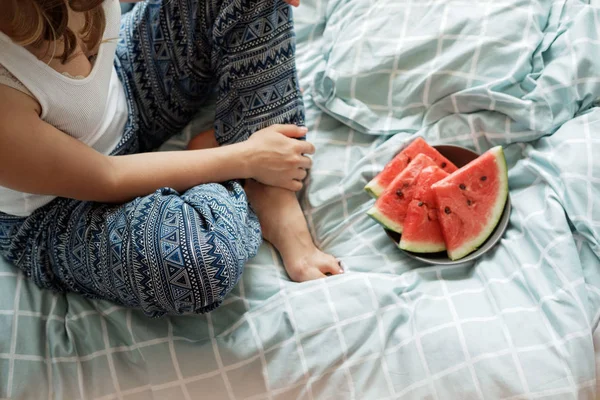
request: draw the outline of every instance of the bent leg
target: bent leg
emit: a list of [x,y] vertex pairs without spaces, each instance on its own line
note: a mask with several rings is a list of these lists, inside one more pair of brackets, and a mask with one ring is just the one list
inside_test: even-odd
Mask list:
[[[189,71],[204,71],[205,75],[214,75],[217,83],[217,98],[214,136],[221,145],[242,141],[255,131],[277,123],[291,123],[304,126],[304,110],[295,67],[295,40],[290,6],[280,0],[209,0],[199,5],[195,31],[198,42],[192,53],[198,57],[210,54],[210,64],[203,58],[185,65],[196,66]],[[302,212],[294,193],[285,190],[252,183],[251,200],[257,211],[267,239],[275,245],[282,255],[288,273],[292,279],[300,281],[322,277],[324,273],[338,274],[340,269],[336,260],[317,249],[313,243]],[[209,148],[217,145],[210,132],[205,132],[192,141],[188,149]],[[174,4],[191,2],[173,0]],[[293,232],[284,230],[293,226]],[[210,71],[206,72],[206,65],[210,65]]]
[[[215,18],[214,27],[213,58],[219,80],[215,128],[215,135],[218,142],[224,144],[241,141],[255,131],[277,123],[304,125],[304,109],[295,66],[295,40],[291,7],[281,0],[224,0],[222,10],[228,11]],[[341,270],[335,258],[320,251],[314,244],[295,193],[279,188],[269,187],[249,180],[246,189],[251,202],[257,213],[266,238],[277,248],[281,255],[290,278],[296,281],[302,281],[324,277],[324,274],[339,274]],[[200,140],[193,145],[201,146],[207,145],[208,141]],[[240,18],[231,19],[229,15],[240,15]]]
[[96,203],[59,199],[26,219],[11,223],[8,218],[0,215],[0,231],[12,235],[0,237],[0,253],[22,270],[40,286],[56,290],[79,293],[88,297],[109,300],[128,307],[139,308],[151,316],[208,312],[218,306],[238,281],[246,261],[255,255],[261,242],[261,232],[256,216],[249,208],[245,193],[236,182],[225,185],[212,184],[198,186],[180,195],[175,191],[165,188],[121,206],[104,205]]

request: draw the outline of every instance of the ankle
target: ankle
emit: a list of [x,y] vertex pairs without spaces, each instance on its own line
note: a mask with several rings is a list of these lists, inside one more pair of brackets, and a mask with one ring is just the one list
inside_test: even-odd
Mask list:
[[316,248],[314,244],[299,204],[294,193],[287,190],[263,185],[252,180],[248,180],[245,189],[251,203],[258,215],[264,238],[275,246],[281,254],[302,251],[309,251]]
[[274,245],[284,258],[291,256],[296,256],[300,254],[308,254],[317,249],[306,227],[291,226],[287,224],[274,229],[263,232],[265,239]]

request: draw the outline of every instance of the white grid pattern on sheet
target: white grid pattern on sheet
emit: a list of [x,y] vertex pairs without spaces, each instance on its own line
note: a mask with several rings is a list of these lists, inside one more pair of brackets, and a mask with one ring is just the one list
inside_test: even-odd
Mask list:
[[[472,322],[486,323],[492,319],[499,319],[501,314],[539,312],[545,302],[555,300],[558,293],[566,293],[563,288],[541,300],[538,305],[532,309],[521,307],[499,310],[497,314],[489,318],[474,318],[460,319],[454,314],[455,321],[425,330],[395,346],[384,349],[379,353],[374,353],[360,359],[348,360],[327,370],[323,374],[336,371],[341,367],[347,368],[374,359],[383,359],[383,355],[393,353],[426,335],[433,335],[442,330]],[[565,344],[573,340],[590,337],[590,331],[585,329],[578,332],[573,332],[561,338],[555,337],[551,341],[533,346],[518,347],[513,345],[506,349],[482,354],[432,375],[428,378],[415,383],[413,389],[426,385],[431,385],[434,381],[462,368],[475,368],[478,362],[501,355],[510,354],[517,354],[554,348],[564,348]],[[129,395],[142,392],[149,388],[154,391],[178,386],[185,388],[187,384],[198,380],[213,378],[220,375],[225,383],[228,372],[244,366],[262,356],[258,354],[248,359],[225,367],[220,363],[219,368],[212,372],[192,377],[182,378],[160,385],[146,385],[101,397],[103,399],[125,398]],[[356,321],[365,320],[373,315],[378,316],[402,308],[408,307],[411,313],[409,318],[413,318],[420,301],[433,300],[445,300],[452,304],[452,298],[467,293],[474,293],[474,291],[464,290],[450,293],[446,291],[443,296],[421,296],[411,307],[401,304],[396,304],[368,313],[343,320],[336,320],[334,324],[320,331],[334,330],[338,332],[341,327]],[[172,347],[174,341],[185,340],[185,338],[172,336],[172,332],[166,337],[140,342],[127,346],[109,348],[81,357],[52,357],[49,361],[54,364],[88,361],[92,359],[145,347],[149,347],[162,343]],[[344,280],[322,281],[315,285],[289,294],[282,290],[279,301],[275,306],[282,302],[286,302],[289,298],[303,296],[312,292],[322,292],[327,293],[330,288],[346,284]],[[596,384],[594,382],[586,381],[582,383],[574,383],[568,388],[529,394],[530,399],[577,390]],[[47,362],[46,356],[28,356],[16,354],[0,354],[0,358],[36,362]],[[271,311],[273,307],[262,307],[255,310],[248,310],[243,317],[250,321],[254,318]],[[295,382],[287,388],[269,391],[262,395],[251,398],[270,398],[276,393],[281,394],[299,385]],[[489,280],[485,285],[508,285],[520,274],[515,274],[509,280]],[[370,286],[373,278],[366,275],[352,274],[347,279],[368,281]],[[102,322],[112,313],[120,310],[116,306],[102,315]],[[569,284],[570,287],[576,287],[585,283],[583,278]],[[438,268],[434,270],[440,281],[444,281],[441,273],[443,269]],[[113,384],[116,389],[119,384],[117,377],[111,374]],[[280,343],[264,351],[268,353],[285,343]],[[228,393],[230,398],[237,398],[229,386]],[[320,332],[308,332],[298,337],[315,335]],[[318,380],[321,376],[311,376],[308,382]],[[463,342],[463,352],[469,353],[467,344]],[[398,394],[389,398],[401,398],[403,393]],[[218,353],[218,346],[213,346],[216,356]],[[215,341],[214,332],[211,332],[211,340]],[[554,336],[552,328],[548,326],[550,333]],[[403,276],[391,278],[402,280]],[[208,318],[210,327],[211,316],[209,313]],[[76,316],[74,320],[86,317]],[[298,338],[291,338],[295,343]],[[332,303],[329,308],[334,309]],[[89,311],[84,313],[89,316]]]

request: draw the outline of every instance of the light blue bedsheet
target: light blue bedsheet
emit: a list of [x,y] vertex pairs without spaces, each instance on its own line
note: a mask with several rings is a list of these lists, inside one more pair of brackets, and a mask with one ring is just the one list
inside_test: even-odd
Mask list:
[[[598,395],[593,334],[600,317],[600,109],[594,106],[600,94],[600,9],[580,1],[496,1],[304,0],[297,11],[298,63],[305,92],[310,138],[318,147],[307,191],[300,196],[309,226],[318,245],[342,259],[348,271],[344,275],[300,284],[290,282],[275,251],[266,243],[246,269],[239,285],[221,308],[208,315],[149,320],[140,313],[73,295],[56,295],[38,290],[12,267],[0,261],[0,398],[24,399],[439,399],[502,398],[595,399]],[[509,228],[498,246],[477,262],[457,267],[426,267],[404,256],[365,213],[373,203],[362,187],[416,134],[433,143],[461,144],[481,152],[496,144],[505,145],[513,210]],[[190,133],[210,125],[210,109],[168,147],[182,147]]]

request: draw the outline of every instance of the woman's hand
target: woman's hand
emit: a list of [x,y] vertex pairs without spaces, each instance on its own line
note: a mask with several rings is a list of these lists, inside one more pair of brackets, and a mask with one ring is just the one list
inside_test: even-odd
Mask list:
[[293,125],[274,125],[256,132],[244,143],[249,151],[248,160],[249,176],[264,184],[283,188],[294,191],[298,191],[303,187],[302,180],[307,176],[307,171],[312,165],[312,160],[303,154],[314,154],[315,146],[305,141],[297,140],[306,134],[307,129]]

